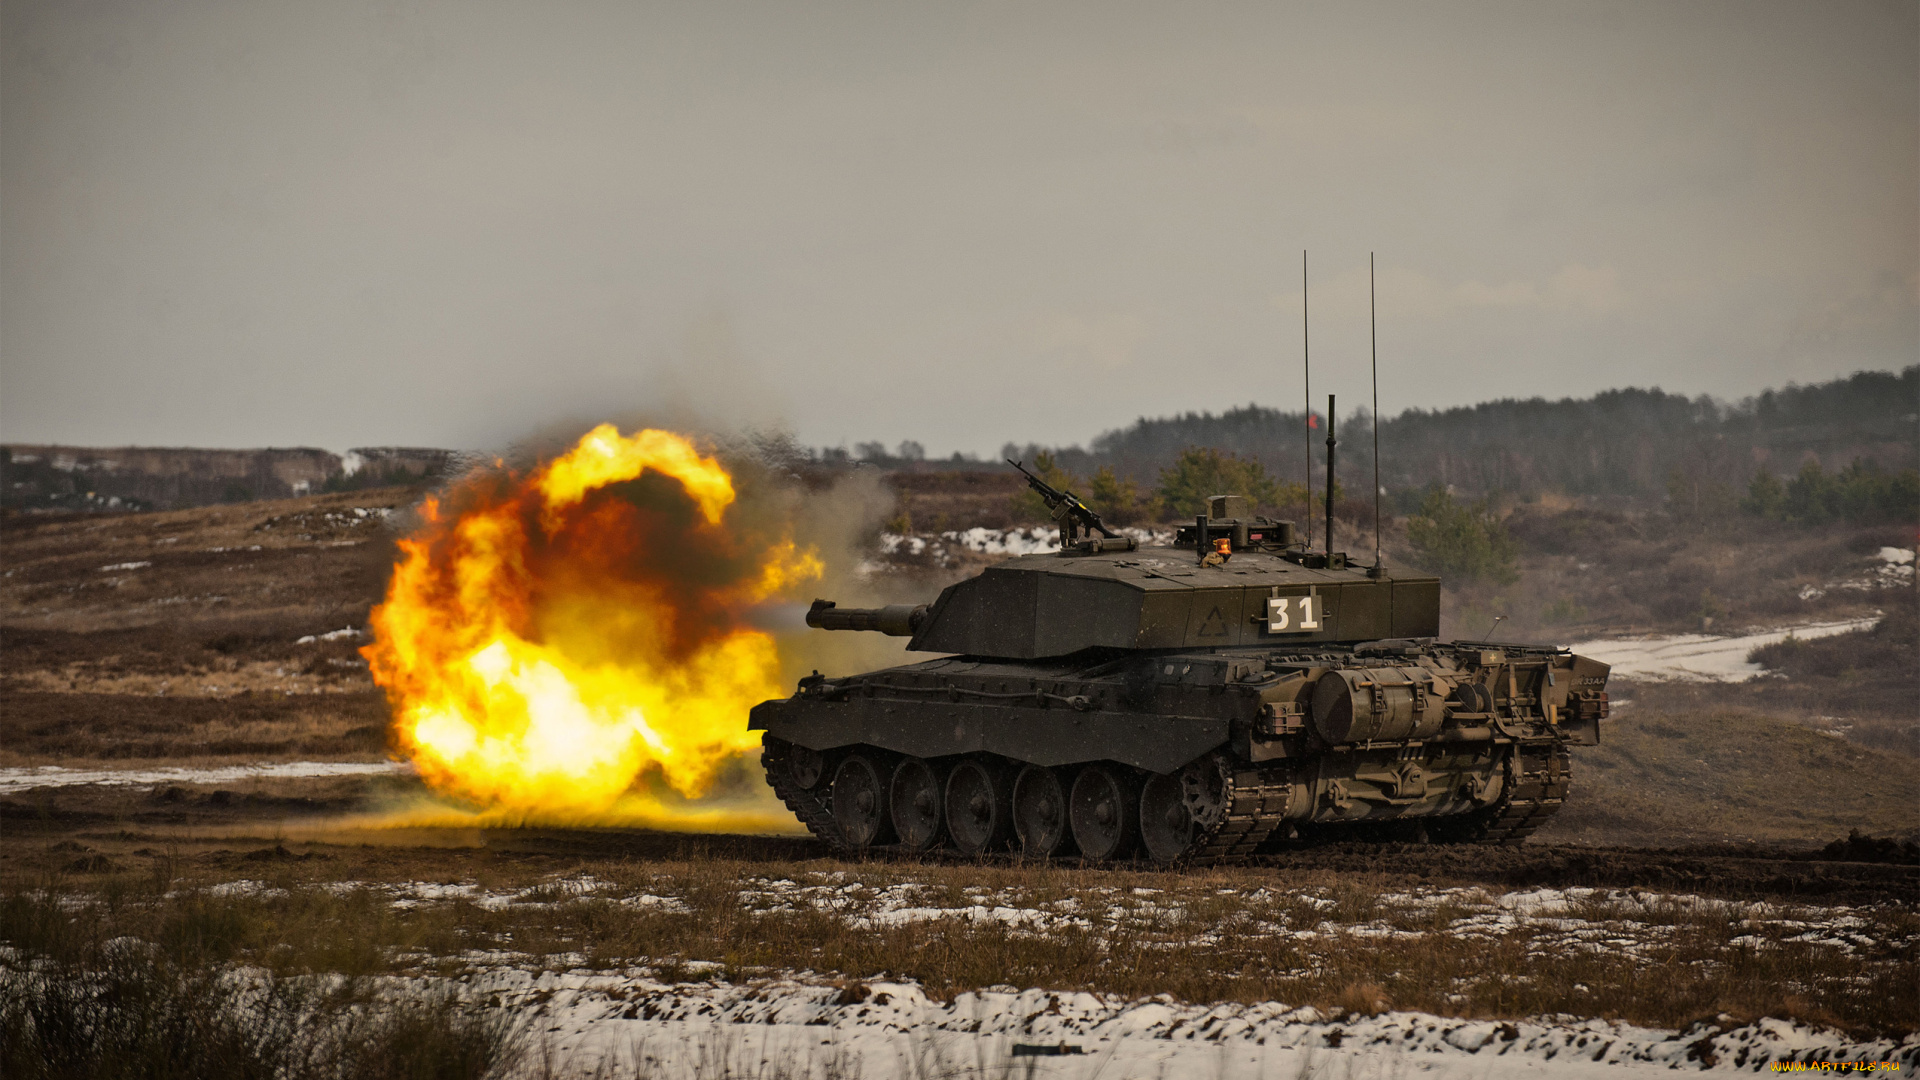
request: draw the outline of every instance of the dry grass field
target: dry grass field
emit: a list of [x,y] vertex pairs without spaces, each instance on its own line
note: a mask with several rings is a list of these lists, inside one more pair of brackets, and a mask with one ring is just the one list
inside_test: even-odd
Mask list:
[[394,550],[387,515],[406,512],[417,492],[386,490],[143,515],[10,515],[0,526],[0,637],[0,696],[0,764],[23,765],[88,760],[182,763],[223,760],[376,759],[384,752],[385,706],[356,651],[364,639],[337,631],[364,628],[367,612],[379,597]]
[[[1007,984],[1135,998],[1166,994],[1183,1001],[1285,1001],[1336,1013],[1411,1009],[1443,1016],[1601,1015],[1662,1027],[1717,1013],[1812,1020],[1884,1035],[1909,1031],[1920,1008],[1912,953],[1920,934],[1914,911],[1885,901],[1848,906],[1704,897],[1634,889],[1508,890],[1399,874],[1263,867],[1180,874],[1006,865],[891,863],[839,866],[820,859],[732,858],[691,845],[688,858],[577,858],[493,849],[420,851],[301,843],[182,856],[177,849],[125,860],[121,870],[63,875],[5,896],[13,946],[62,962],[90,963],[115,939],[149,940],[179,963],[241,962],[283,974],[451,973],[512,962],[557,970],[650,967],[670,981],[739,981],[785,971],[822,971],[847,980],[913,980],[937,998]],[[1855,882],[1862,897],[1912,891],[1912,874],[1887,874],[1879,883]]]
[[[9,517],[0,523],[0,770],[210,768],[277,762],[362,763],[372,774],[8,788],[0,792],[0,943],[10,1025],[29,1007],[81,1022],[92,998],[65,996],[74,986],[104,987],[153,1011],[142,1031],[185,1031],[205,1049],[195,1075],[562,1075],[518,1005],[511,1025],[469,993],[514,973],[596,972],[682,996],[793,980],[845,989],[893,980],[946,1003],[1008,987],[1195,1003],[1286,1002],[1330,1017],[1415,1014],[1503,1022],[1560,1014],[1675,1030],[1773,1017],[1875,1038],[1919,1030],[1920,867],[1819,858],[1818,848],[1851,832],[1913,838],[1920,779],[1908,685],[1920,665],[1910,613],[1891,612],[1879,630],[1777,647],[1761,657],[1779,675],[1745,684],[1619,684],[1601,746],[1576,751],[1574,798],[1527,849],[1494,851],[1363,844],[1280,853],[1253,865],[1183,873],[996,862],[836,861],[806,840],[585,830],[381,828],[381,814],[427,797],[411,775],[385,770],[387,708],[356,653],[414,491],[396,489],[150,515]],[[185,1019],[211,1011],[257,1027],[290,1016],[279,1058]],[[932,590],[955,572],[901,561],[887,590]],[[410,1066],[406,1047],[425,1047],[463,1071]],[[236,998],[220,972],[251,971],[255,996]],[[403,985],[441,988],[398,1004],[381,996]],[[8,1075],[79,1075],[25,1068],[20,1057],[0,1061]]]

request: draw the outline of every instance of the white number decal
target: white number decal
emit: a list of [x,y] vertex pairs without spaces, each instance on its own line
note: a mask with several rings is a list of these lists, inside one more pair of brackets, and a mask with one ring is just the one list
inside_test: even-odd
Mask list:
[[1298,598],[1301,609],[1301,630],[1320,630],[1320,621],[1317,601],[1319,597],[1312,596]]
[[[1269,597],[1267,627],[1269,633],[1304,633],[1318,631],[1321,627],[1321,598],[1316,595],[1295,597]],[[1293,620],[1296,609],[1300,620],[1296,626]]]

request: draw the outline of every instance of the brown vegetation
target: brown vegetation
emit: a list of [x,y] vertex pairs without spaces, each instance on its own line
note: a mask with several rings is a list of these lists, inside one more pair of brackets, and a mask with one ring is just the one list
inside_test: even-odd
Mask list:
[[1912,591],[1844,587],[1874,572],[1881,547],[1912,545],[1904,529],[1888,526],[1840,526],[1806,531],[1773,523],[1729,520],[1711,528],[1683,528],[1660,516],[1593,509],[1521,506],[1506,516],[1506,525],[1520,548],[1520,579],[1513,587],[1488,584],[1449,591],[1443,616],[1444,635],[1477,636],[1495,614],[1508,617],[1500,632],[1537,640],[1564,640],[1607,632],[1734,632],[1740,628],[1865,615],[1890,604],[1913,603]]
[[1038,523],[1016,514],[1020,506],[1016,497],[1027,490],[1026,481],[1014,470],[1009,468],[993,470],[927,471],[902,471],[889,473],[886,480],[897,496],[897,512],[891,525],[896,532],[938,533],[975,527],[1007,528],[1017,524]]
[[1907,754],[1861,746],[1755,707],[1765,696],[1717,685],[1649,684],[1632,687],[1603,728],[1601,745],[1575,749],[1573,791],[1566,807],[1536,834],[1543,841],[1635,845],[1704,843],[1797,843],[1840,836],[1854,827],[1875,835],[1920,836],[1912,799],[1920,787],[1920,760]]
[[325,699],[246,693],[229,697],[160,697],[132,694],[8,692],[4,711],[0,711],[0,763],[11,766],[59,764],[70,766],[99,761],[208,765],[221,758],[246,760],[378,760],[386,750],[387,707],[381,695],[366,691],[325,695]]
[[1793,717],[1817,729],[1860,744],[1920,757],[1920,614],[1911,598],[1894,596],[1882,620],[1869,631],[1808,640],[1790,639],[1756,650],[1751,659],[1767,667],[1769,676],[1741,687],[1745,699]]
[[[1141,997],[1164,993],[1186,1001],[1286,1001],[1338,1014],[1406,1007],[1446,1016],[1505,1018],[1570,1013],[1672,1027],[1714,1013],[1797,1018],[1880,1034],[1908,1032],[1920,1016],[1911,946],[1920,927],[1904,904],[1852,909],[1854,948],[1806,939],[1804,922],[1741,904],[1667,902],[1604,892],[1576,899],[1564,915],[1600,933],[1592,942],[1550,918],[1479,930],[1490,899],[1471,890],[1410,895],[1391,875],[1245,869],[1177,874],[1009,866],[573,860],[410,853],[403,868],[382,854],[318,846],[296,853],[283,847],[189,859],[156,854],[118,874],[96,874],[8,894],[0,903],[0,937],[31,955],[76,963],[118,937],[151,941],[178,963],[249,963],[283,976],[327,971],[355,977],[395,972],[460,973],[479,955],[512,956],[516,964],[615,969],[643,965],[665,980],[744,979],[803,970],[849,979],[912,979],[938,997],[1003,984]],[[387,889],[352,882],[466,880],[497,893],[534,889],[520,903],[483,905],[470,897],[396,907]],[[1042,931],[962,914],[977,903],[1086,916],[1053,920]],[[952,914],[898,923],[870,919],[904,888],[916,907],[954,909]],[[575,900],[559,876],[591,875],[599,889]],[[254,890],[195,890],[238,877],[261,883]],[[108,902],[74,903],[79,891]],[[639,895],[672,902],[622,903]]]
[[92,760],[326,759],[377,760],[384,755],[386,708],[356,651],[365,640],[334,632],[365,626],[366,613],[379,596],[394,552],[385,514],[404,509],[408,491],[395,489],[151,514],[95,515],[7,514],[0,522],[6,570],[0,581],[0,698],[0,761],[13,766]]

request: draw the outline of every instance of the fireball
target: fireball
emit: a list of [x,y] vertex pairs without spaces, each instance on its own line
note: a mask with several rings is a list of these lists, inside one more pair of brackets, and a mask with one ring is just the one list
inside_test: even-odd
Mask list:
[[556,820],[701,818],[697,802],[666,810],[661,786],[685,801],[707,796],[726,767],[758,746],[758,734],[745,729],[748,708],[780,692],[779,655],[774,637],[750,623],[751,611],[822,574],[818,556],[785,534],[733,520],[738,495],[728,469],[678,433],[647,429],[625,437],[611,424],[590,430],[571,450],[524,475],[500,469],[465,480],[423,507],[421,529],[403,541],[385,600],[369,617],[375,640],[362,651],[393,706],[394,743],[431,787],[494,815]]

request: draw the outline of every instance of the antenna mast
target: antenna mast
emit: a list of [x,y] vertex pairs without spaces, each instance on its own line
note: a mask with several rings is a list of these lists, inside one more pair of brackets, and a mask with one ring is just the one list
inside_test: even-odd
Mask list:
[[1328,467],[1325,513],[1325,551],[1331,557],[1333,544],[1333,521],[1335,490],[1335,418],[1336,414],[1335,395],[1329,394],[1329,415],[1326,442]]
[[1376,546],[1374,572],[1377,576],[1382,571],[1383,563],[1381,551],[1381,502],[1378,391],[1377,356],[1377,307],[1375,297],[1374,272],[1374,255],[1370,252],[1369,267],[1370,311],[1370,338],[1373,388],[1372,418],[1374,449],[1374,498]]
[[1312,523],[1312,465],[1313,449],[1310,376],[1310,340],[1308,318],[1308,297],[1307,252],[1303,248],[1302,257],[1303,306],[1303,392],[1306,445],[1306,464],[1303,488],[1306,511],[1306,519],[1304,533],[1306,550],[1311,551],[1313,534]]

